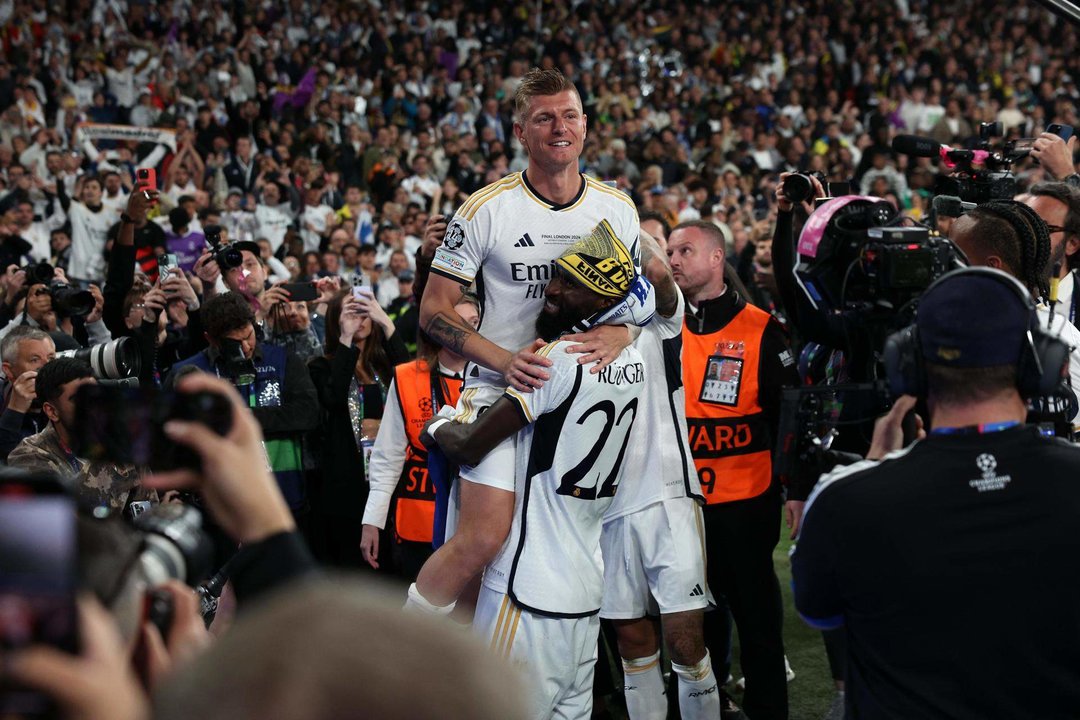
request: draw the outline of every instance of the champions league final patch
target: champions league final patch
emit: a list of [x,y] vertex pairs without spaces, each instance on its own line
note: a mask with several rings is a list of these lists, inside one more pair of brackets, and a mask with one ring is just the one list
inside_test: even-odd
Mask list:
[[465,235],[464,230],[460,222],[455,220],[449,226],[445,235],[443,245],[450,250],[456,250],[462,247],[464,243]]
[[556,263],[582,285],[605,297],[623,298],[629,290],[635,277],[633,263],[627,248],[617,237],[608,221],[603,219],[589,234],[581,238],[557,259]]

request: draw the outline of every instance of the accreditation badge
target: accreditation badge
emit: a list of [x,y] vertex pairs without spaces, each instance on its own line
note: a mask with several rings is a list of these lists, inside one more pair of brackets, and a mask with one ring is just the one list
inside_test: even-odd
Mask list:
[[709,356],[699,396],[699,401],[719,405],[733,407],[738,405],[741,381],[743,375],[745,346],[742,341],[723,341],[718,343],[714,354]]

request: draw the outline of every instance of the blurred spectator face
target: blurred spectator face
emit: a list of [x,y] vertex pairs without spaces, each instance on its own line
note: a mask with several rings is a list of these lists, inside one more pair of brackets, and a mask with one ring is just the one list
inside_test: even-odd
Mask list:
[[33,222],[34,215],[32,203],[26,202],[20,202],[16,208],[16,217],[15,221],[18,227],[25,229],[29,227]]
[[346,187],[345,196],[345,200],[348,205],[355,206],[360,204],[362,200],[362,194],[360,188],[353,186]]
[[314,277],[320,272],[320,256],[316,253],[313,252],[305,254],[304,259],[304,272],[307,277]]
[[275,206],[280,204],[280,190],[276,183],[269,183],[263,187],[263,204],[270,206]]
[[328,273],[337,274],[340,268],[340,257],[337,252],[330,251],[322,254],[321,262],[322,270]]
[[46,155],[46,165],[48,176],[55,176],[62,170],[62,157],[59,153],[51,152]]
[[331,232],[329,239],[329,248],[335,252],[340,254],[350,239],[349,233],[339,227]]
[[270,258],[272,254],[272,248],[270,242],[264,238],[260,238],[255,241],[260,250],[260,257],[265,260]]
[[289,255],[283,260],[284,264],[290,273],[291,280],[296,281],[300,277],[301,269],[299,260],[295,256]]
[[767,268],[772,266],[771,248],[772,242],[772,238],[764,238],[757,241],[755,245],[755,255],[754,260],[761,268]]
[[266,280],[266,270],[259,258],[246,249],[242,251],[243,262],[241,266],[230,270],[224,274],[224,282],[231,290],[249,297],[255,297],[261,294],[264,289]]
[[342,262],[346,268],[352,269],[356,267],[359,260],[359,249],[356,245],[348,244],[342,248],[341,253]]
[[2,363],[3,372],[8,381],[12,382],[25,372],[39,370],[42,366],[55,357],[55,345],[51,339],[37,340],[25,339],[18,342],[15,361],[11,363],[6,362]]
[[59,253],[70,246],[70,237],[64,230],[54,230],[50,237],[50,246],[53,253]]
[[398,281],[399,296],[407,298],[413,294],[414,285],[414,281],[411,279],[407,281],[400,279]]
[[186,165],[181,164],[177,166],[174,177],[174,184],[181,187],[186,187],[191,178],[190,172],[188,170]]
[[405,253],[401,251],[396,251],[390,255],[389,268],[392,274],[395,276],[399,275],[402,271],[409,269],[409,265],[407,257]]
[[110,197],[116,196],[121,191],[121,183],[119,175],[115,173],[108,173],[104,179],[105,189]]
[[246,137],[241,137],[236,140],[235,146],[237,157],[245,162],[249,162],[251,158],[252,148],[250,139]]
[[534,96],[521,124],[515,123],[514,127],[515,135],[529,155],[530,163],[553,172],[576,162],[582,151],[586,133],[586,118],[583,112],[581,102],[576,92],[570,90],[550,96]]
[[101,186],[98,180],[94,179],[89,179],[84,181],[82,191],[82,202],[89,206],[96,206],[101,204],[101,199],[102,195]]
[[369,274],[374,271],[375,267],[376,255],[375,248],[369,245],[362,248],[359,254],[359,263],[362,270]]

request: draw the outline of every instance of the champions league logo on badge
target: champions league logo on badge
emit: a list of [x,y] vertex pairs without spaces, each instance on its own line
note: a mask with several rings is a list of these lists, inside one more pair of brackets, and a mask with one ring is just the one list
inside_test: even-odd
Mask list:
[[450,250],[456,250],[463,246],[465,236],[463,226],[458,222],[454,220],[448,228],[444,240],[444,246]]
[[969,480],[969,486],[980,492],[999,490],[1003,489],[1011,480],[1011,475],[997,475],[996,471],[997,465],[996,457],[988,453],[983,453],[977,457],[976,464],[982,475],[981,478]]

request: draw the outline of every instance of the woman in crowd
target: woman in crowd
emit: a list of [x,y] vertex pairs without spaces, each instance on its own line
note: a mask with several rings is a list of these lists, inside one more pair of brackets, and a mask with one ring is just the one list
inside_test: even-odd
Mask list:
[[341,567],[365,567],[360,549],[362,516],[368,494],[365,461],[377,434],[394,366],[409,360],[408,353],[392,322],[371,295],[356,295],[349,289],[336,294],[327,309],[325,355],[310,362],[309,369],[320,398],[323,422],[312,438],[311,447],[321,461],[315,477],[310,479],[312,511],[310,537],[313,551],[322,562]]

